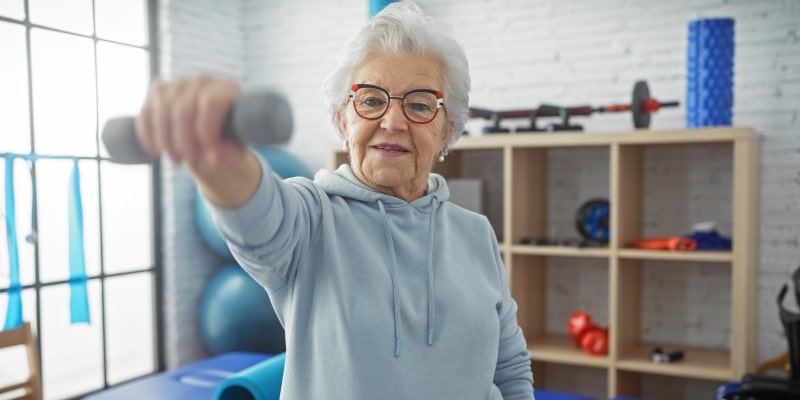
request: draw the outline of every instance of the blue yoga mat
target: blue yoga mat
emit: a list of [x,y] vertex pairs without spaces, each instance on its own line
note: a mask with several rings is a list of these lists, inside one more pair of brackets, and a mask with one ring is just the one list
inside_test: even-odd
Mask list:
[[[216,389],[214,396],[214,400],[279,400],[285,360],[285,353],[281,353],[241,371],[223,380]],[[590,397],[539,390],[535,390],[536,400],[595,400]]]
[[550,391],[539,389],[534,390],[535,399],[538,400],[595,400],[594,398],[580,395],[564,393]]
[[237,373],[223,380],[217,388],[214,394],[214,399],[221,400],[278,400],[280,395],[281,386],[285,361],[285,353],[281,353]]

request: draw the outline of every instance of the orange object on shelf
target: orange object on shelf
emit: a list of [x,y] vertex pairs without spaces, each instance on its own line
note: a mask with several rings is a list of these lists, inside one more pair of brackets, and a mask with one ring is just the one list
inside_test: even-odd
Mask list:
[[630,246],[635,248],[653,250],[689,251],[695,250],[697,246],[697,242],[693,239],[685,237],[653,237],[649,238],[643,238],[630,243]]

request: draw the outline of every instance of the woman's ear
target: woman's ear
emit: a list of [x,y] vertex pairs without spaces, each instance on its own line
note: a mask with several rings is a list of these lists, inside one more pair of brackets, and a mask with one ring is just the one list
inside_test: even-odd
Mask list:
[[440,150],[442,151],[447,148],[449,142],[452,135],[457,134],[453,132],[454,126],[454,122],[448,119],[447,119],[445,124],[443,128],[443,133],[442,137],[440,141]]
[[334,120],[337,128],[339,131],[341,137],[345,140],[347,140],[347,129],[346,116],[344,115],[344,111],[340,109],[340,110],[336,112]]

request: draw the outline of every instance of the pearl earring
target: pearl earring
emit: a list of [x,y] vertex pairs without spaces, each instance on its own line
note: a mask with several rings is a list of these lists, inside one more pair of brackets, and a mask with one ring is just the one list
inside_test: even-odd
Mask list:
[[445,160],[445,156],[443,152],[439,154],[438,160],[439,162],[443,162]]

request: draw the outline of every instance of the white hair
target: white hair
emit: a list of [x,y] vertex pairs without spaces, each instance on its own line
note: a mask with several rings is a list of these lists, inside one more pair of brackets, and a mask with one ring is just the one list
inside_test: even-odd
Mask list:
[[[367,58],[379,54],[406,55],[417,55],[434,58],[440,62],[443,73],[446,117],[454,124],[448,144],[448,148],[462,135],[469,113],[469,104],[470,78],[467,58],[461,45],[455,40],[449,27],[423,14],[417,5],[409,1],[400,1],[388,5],[357,32],[346,45],[343,50],[337,67],[322,83],[323,96],[335,126],[339,127],[335,120],[336,114],[348,104],[350,87],[356,71]],[[338,133],[343,138],[343,132]]]

